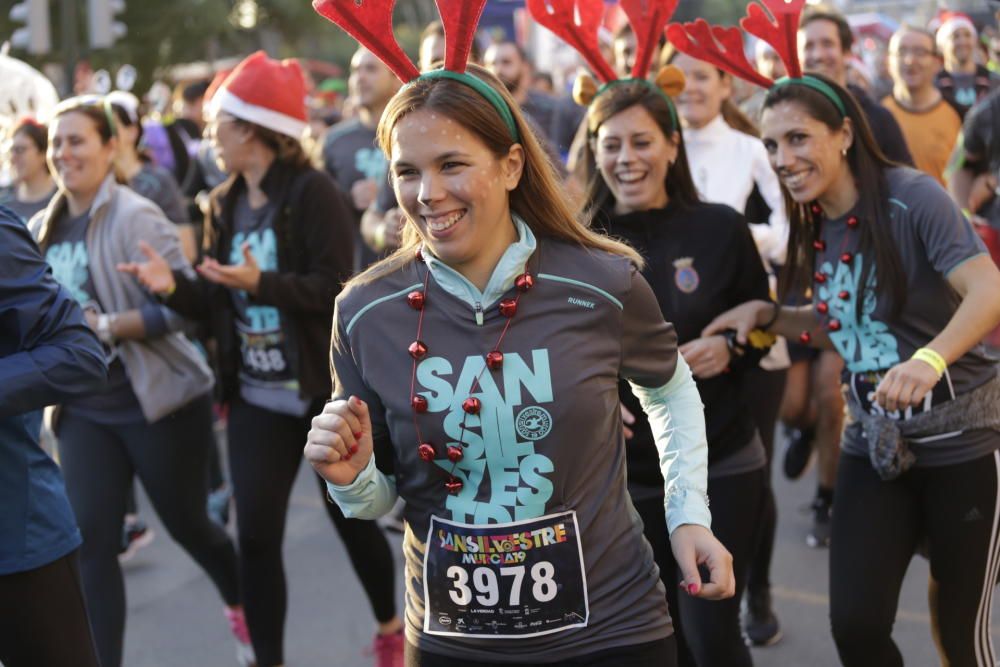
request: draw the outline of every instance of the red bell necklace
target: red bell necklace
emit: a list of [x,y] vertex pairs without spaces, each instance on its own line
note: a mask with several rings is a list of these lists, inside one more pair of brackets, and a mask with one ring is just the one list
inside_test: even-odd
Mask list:
[[[414,426],[417,436],[417,453],[421,459],[433,465],[439,454],[434,444],[424,439],[417,416],[428,412],[428,402],[426,398],[415,393],[417,364],[428,355],[429,348],[422,339],[424,316],[428,302],[430,271],[427,269],[422,289],[408,293],[406,299],[410,307],[419,312],[416,337],[407,350],[412,359],[410,397]],[[514,298],[501,300],[498,305],[499,313],[506,318],[506,322],[496,343],[485,356],[485,366],[475,378],[470,388],[470,393],[475,393],[479,387],[480,378],[486,370],[497,370],[502,367],[504,356],[500,348],[516,314],[520,297],[534,286],[534,277],[526,271],[515,279],[517,293]],[[480,414],[482,406],[480,399],[470,396],[462,402],[463,416],[461,428],[460,446],[449,445],[444,453],[451,465],[444,486],[450,494],[458,494],[463,488],[463,481],[454,475],[457,464],[464,456],[464,450],[468,445],[464,441],[464,433],[468,416]],[[422,254],[418,249],[416,259],[422,261]]]
[[[829,303],[825,301],[816,301],[815,310],[819,317],[820,323],[814,330],[824,327],[831,332],[838,332],[842,326],[840,320],[831,317]],[[814,257],[814,266],[816,256],[826,250],[826,243],[822,238],[823,211],[819,203],[813,203],[810,208],[813,215],[819,222],[817,238],[813,241]],[[839,255],[839,261],[844,264],[849,264],[853,261],[854,255],[846,250],[848,238],[848,234],[844,234]],[[819,286],[824,284],[833,277],[824,271],[816,269],[813,276],[813,281],[817,290]],[[803,345],[808,345],[812,339],[812,332],[804,329],[798,338]],[[856,230],[859,225],[859,220],[856,216],[852,215],[847,218],[846,223],[849,230]],[[850,297],[850,293],[846,290],[841,290],[837,296],[842,301],[847,301]]]

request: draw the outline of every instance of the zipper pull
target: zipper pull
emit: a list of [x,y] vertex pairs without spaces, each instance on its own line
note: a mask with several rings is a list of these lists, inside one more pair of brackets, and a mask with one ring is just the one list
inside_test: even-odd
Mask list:
[[475,316],[477,325],[482,326],[484,322],[483,308],[480,302],[475,302]]

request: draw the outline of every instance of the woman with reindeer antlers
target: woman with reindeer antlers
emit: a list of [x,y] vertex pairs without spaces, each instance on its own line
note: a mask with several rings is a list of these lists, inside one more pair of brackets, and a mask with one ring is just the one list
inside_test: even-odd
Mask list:
[[[729,206],[701,202],[692,179],[677,110],[671,98],[685,89],[684,73],[674,65],[662,68],[653,81],[647,78],[653,49],[677,3],[623,0],[621,4],[637,37],[637,52],[631,78],[618,78],[599,52],[585,48],[594,41],[564,16],[546,13],[542,0],[527,5],[537,21],[579,49],[603,85],[583,73],[576,81],[576,102],[588,107],[586,157],[589,211],[594,226],[631,244],[645,259],[643,271],[664,316],[675,324],[681,353],[691,367],[705,408],[708,446],[708,492],[712,502],[712,532],[732,554],[737,595],[724,601],[707,601],[679,594],[678,583],[683,577],[671,550],[663,514],[663,488],[650,421],[625,382],[620,384],[620,402],[629,411],[628,474],[630,497],[641,518],[664,584],[678,644],[678,665],[746,667],[753,663],[740,631],[740,596],[746,582],[747,567],[757,541],[766,489],[765,451],[744,396],[744,376],[762,357],[768,346],[738,346],[732,333],[701,337],[701,329],[721,312],[749,299],[768,298],[768,279],[745,218]],[[577,2],[576,7],[600,6],[600,0]]]
[[930,601],[937,645],[943,665],[995,665],[991,635],[991,605],[1000,551],[1000,378],[979,342],[1000,320],[1000,275],[968,221],[933,178],[890,162],[879,151],[859,105],[846,90],[822,75],[803,75],[795,56],[794,33],[804,1],[763,0],[773,19],[753,3],[741,23],[745,30],[769,42],[785,61],[790,77],[773,82],[756,76],[743,55],[739,29],[711,28],[703,22],[668,28],[668,37],[680,49],[770,88],[764,103],[761,135],[785,194],[792,226],[784,286],[812,286],[813,304],[799,308],[781,307],[765,300],[750,301],[722,315],[704,330],[706,335],[732,327],[740,340],[755,326],[816,346],[835,350],[845,359],[844,390],[850,418],[843,434],[830,553],[831,623],[843,665],[892,667],[904,664],[891,635],[902,580],[914,551],[925,540],[931,568]]
[[[502,84],[484,69],[466,65],[466,55],[485,1],[437,0],[448,39],[445,69],[420,74],[391,37],[392,2],[319,0],[315,7],[385,61],[407,85],[389,102],[378,131],[398,200],[407,220],[401,250],[349,282],[337,300],[332,349],[334,396],[313,422],[304,455],[328,482],[331,495],[349,516],[375,517],[389,510],[398,494],[406,500],[407,664],[424,666],[478,664],[675,665],[675,650],[664,592],[638,517],[627,496],[618,377],[628,377],[653,418],[666,486],[666,518],[688,595],[721,599],[733,595],[731,556],[710,532],[705,484],[706,448],[703,416],[690,370],[677,351],[674,327],[664,322],[651,290],[637,269],[643,260],[630,248],[587,229],[577,221],[537,140]],[[703,582],[697,564],[704,563],[710,576]]]

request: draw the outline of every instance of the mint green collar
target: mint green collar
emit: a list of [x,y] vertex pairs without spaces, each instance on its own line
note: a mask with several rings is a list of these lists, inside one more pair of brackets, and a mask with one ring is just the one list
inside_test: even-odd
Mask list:
[[422,246],[422,254],[424,261],[436,283],[448,293],[468,303],[472,308],[481,310],[492,306],[513,286],[517,276],[524,272],[527,261],[536,250],[537,241],[529,226],[518,216],[512,214],[512,221],[518,233],[518,240],[510,245],[503,254],[493,272],[484,291],[480,292],[478,288],[457,271],[432,255],[426,245]]

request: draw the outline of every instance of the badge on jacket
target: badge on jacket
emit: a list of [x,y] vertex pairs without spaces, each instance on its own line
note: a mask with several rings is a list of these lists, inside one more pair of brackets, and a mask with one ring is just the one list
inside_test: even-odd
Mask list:
[[693,293],[698,287],[701,279],[693,266],[694,259],[689,257],[678,258],[672,263],[675,268],[674,280],[676,285],[681,292],[688,294]]

